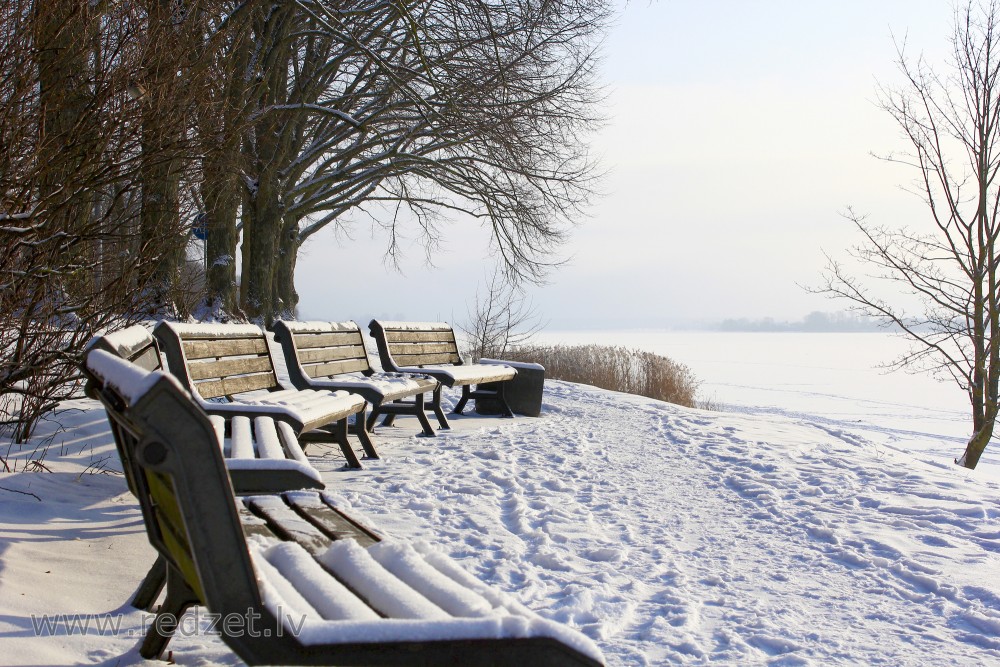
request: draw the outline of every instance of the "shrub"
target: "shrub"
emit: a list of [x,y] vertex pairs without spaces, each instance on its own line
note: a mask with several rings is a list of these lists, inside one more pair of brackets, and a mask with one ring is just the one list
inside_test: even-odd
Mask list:
[[508,350],[504,358],[513,361],[541,363],[545,368],[547,378],[592,385],[600,388],[640,395],[689,407],[697,407],[696,393],[698,382],[688,367],[663,356],[640,350],[598,345],[572,346],[525,346]]

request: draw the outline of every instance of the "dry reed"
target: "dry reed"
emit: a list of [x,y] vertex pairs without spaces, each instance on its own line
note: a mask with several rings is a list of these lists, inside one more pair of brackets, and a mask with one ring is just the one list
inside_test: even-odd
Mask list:
[[526,346],[508,350],[504,358],[509,360],[539,363],[545,367],[546,378],[592,385],[600,388],[640,395],[689,407],[697,407],[696,393],[698,382],[688,367],[663,356],[640,350],[598,345],[572,346]]

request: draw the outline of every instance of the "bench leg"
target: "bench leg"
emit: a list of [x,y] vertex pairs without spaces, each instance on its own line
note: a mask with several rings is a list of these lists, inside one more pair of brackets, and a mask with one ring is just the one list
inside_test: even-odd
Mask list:
[[496,397],[501,409],[501,414],[506,417],[515,417],[505,398],[505,388],[506,382],[500,382],[497,384]]
[[397,416],[402,415],[411,415],[416,416],[421,427],[423,436],[435,436],[436,434],[429,421],[425,412],[427,408],[423,393],[414,395],[412,402],[399,399],[374,407],[368,422],[373,427],[378,416],[383,416],[382,426],[388,427],[392,426]]
[[380,413],[378,408],[373,408],[371,412],[365,421],[365,428],[370,432],[374,432],[375,423]]
[[426,409],[425,405],[424,394],[419,394],[415,396],[415,414],[423,430],[423,435],[431,437],[436,435],[428,419],[425,411]]
[[452,411],[453,414],[457,414],[461,415],[465,406],[468,401],[470,397],[470,389],[469,385],[462,385],[462,395],[458,403],[457,403]]
[[451,429],[450,425],[444,413],[441,404],[442,392],[443,386],[440,385],[433,391],[431,407],[437,419],[440,429]]
[[334,442],[340,447],[349,468],[359,469],[363,467],[354,451],[348,438],[349,428],[347,416],[333,424],[329,424],[304,433],[299,435],[299,441],[304,449],[304,442],[316,442],[329,443]]
[[348,467],[356,469],[362,469],[361,463],[353,449],[348,438],[348,418],[344,417],[343,419],[339,420],[334,428],[334,432],[336,441],[339,445],[347,461]]
[[164,586],[166,580],[167,566],[166,562],[162,555],[158,555],[156,560],[151,567],[133,597],[131,603],[134,608],[149,611],[155,602]]
[[364,416],[364,410],[356,415],[355,428],[356,434],[368,458],[376,459],[380,458],[371,435],[368,431],[366,424],[366,420]]
[[140,648],[140,655],[147,659],[156,659],[161,656],[174,633],[181,617],[186,609],[200,602],[193,591],[185,584],[181,575],[167,566],[166,584],[167,592],[163,603],[158,610],[156,617],[148,631]]

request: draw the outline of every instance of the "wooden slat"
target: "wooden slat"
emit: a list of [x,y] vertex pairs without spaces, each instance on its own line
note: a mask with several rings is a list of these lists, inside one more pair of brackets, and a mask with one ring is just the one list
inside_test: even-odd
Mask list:
[[450,364],[455,363],[460,360],[457,354],[438,354],[416,355],[395,355],[394,353],[393,358],[400,366],[416,366],[438,364]]
[[317,348],[302,350],[298,352],[299,361],[303,364],[310,363],[345,360],[345,359],[356,360],[362,358],[366,358],[363,346],[352,346],[344,346]]
[[392,346],[392,352],[395,357],[398,354],[403,355],[441,353],[457,353],[457,347],[452,343],[440,343],[428,344],[399,344]]
[[455,339],[453,331],[445,330],[431,332],[407,331],[396,331],[390,330],[385,332],[385,337],[388,342],[449,342],[454,343]]
[[246,503],[253,513],[265,520],[269,528],[280,538],[296,542],[313,554],[320,554],[329,547],[331,539],[312,524],[301,517],[297,512],[285,505],[281,497],[275,496],[250,497]]
[[186,340],[182,342],[185,355],[188,360],[215,357],[220,357],[261,354],[266,354],[268,350],[267,345],[262,335],[261,337],[190,341]]
[[307,364],[302,366],[309,376],[313,378],[319,378],[333,376],[344,373],[364,371],[368,369],[369,365],[367,361],[353,360],[345,360],[347,361],[334,362],[322,364]]
[[241,502],[237,502],[237,508],[244,536],[259,535],[267,538],[274,539],[275,535],[268,527],[265,521],[253,513]]
[[136,365],[146,370],[162,370],[162,364],[156,349],[151,343],[128,360]]
[[258,456],[262,459],[281,460],[285,458],[284,449],[279,439],[274,420],[270,417],[256,417],[254,420],[254,430],[257,447]]
[[315,334],[294,334],[295,347],[301,350],[312,348],[351,345],[359,345],[363,346],[363,340],[360,331],[352,331],[350,332],[334,332]]
[[239,415],[232,418],[231,423],[230,452],[230,458],[235,459],[252,459],[256,458],[253,444],[250,420],[247,416]]
[[327,505],[317,496],[307,497],[291,494],[285,499],[292,508],[307,520],[333,539],[354,539],[361,547],[366,547],[378,541],[376,537],[341,513],[334,508]]
[[263,389],[270,389],[278,386],[274,373],[264,373],[260,374],[240,376],[216,380],[210,380],[194,383],[195,388],[202,397],[207,399]]
[[273,371],[273,366],[269,356],[252,357],[230,358],[214,361],[196,361],[188,364],[189,375],[194,380],[200,380],[212,378],[224,378],[230,376],[252,374]]

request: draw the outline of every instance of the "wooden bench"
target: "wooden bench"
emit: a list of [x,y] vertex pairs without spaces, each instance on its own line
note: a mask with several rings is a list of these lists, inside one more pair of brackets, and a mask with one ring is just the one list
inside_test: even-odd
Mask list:
[[[216,433],[216,445],[221,449],[235,494],[242,494],[314,488],[322,490],[325,486],[319,474],[305,456],[289,424],[266,417],[251,418],[241,415],[233,416],[229,423],[220,415],[210,415],[209,419]],[[100,349],[126,360],[147,371],[163,370],[162,361],[154,338],[142,324],[96,337],[88,344],[88,350]],[[158,556],[130,603],[139,609],[149,609],[164,586],[166,574],[166,562]],[[128,486],[133,495],[137,493],[131,466],[127,460],[128,450],[123,443],[123,435],[114,419],[109,419],[111,428]],[[86,393],[92,398],[99,398],[91,380],[87,380]]]
[[[310,463],[299,445],[292,426],[281,419],[281,415],[275,420],[268,416],[252,417],[238,414],[227,420],[223,415],[211,415],[210,420],[215,428],[233,485],[238,493],[266,492],[306,488],[324,488],[320,475]],[[99,336],[90,342],[88,349],[102,349],[131,362],[146,371],[163,370],[161,358],[155,339],[142,324]],[[128,477],[129,467],[123,462],[123,471]],[[87,393],[92,394],[88,384]],[[119,456],[123,454],[119,446]]]
[[334,441],[339,444],[350,468],[362,467],[348,440],[348,417],[356,414],[357,434],[367,457],[379,458],[374,443],[364,427],[366,402],[360,395],[342,391],[299,390],[285,387],[280,383],[265,333],[254,325],[228,324],[184,324],[161,321],[152,331],[167,359],[168,367],[206,412],[226,417],[241,415],[253,418],[265,416],[277,417],[290,424],[303,442],[311,440]]
[[[496,400],[505,416],[514,416],[504,397],[504,383],[516,376],[516,370],[508,366],[463,363],[452,327],[446,323],[412,322],[399,322],[372,320],[369,325],[369,330],[377,345],[381,364],[386,371],[405,373],[419,373],[431,376],[445,386],[450,387],[460,386],[463,392],[452,413],[461,414],[468,400],[485,398]],[[471,384],[481,385],[486,383],[496,383],[489,388],[479,387],[475,390],[470,390]]]
[[[379,372],[372,368],[360,329],[355,322],[290,322],[278,320],[271,327],[282,348],[290,379],[295,387],[301,389],[341,389],[360,394],[372,405],[365,427],[371,431],[378,417],[385,415],[384,426],[391,425],[396,415],[416,415],[425,436],[435,435],[424,409],[433,411],[442,427],[447,428],[448,424],[440,405],[441,395],[441,383],[427,376]],[[425,400],[425,393],[431,393],[432,398],[428,406]]]
[[118,424],[131,465],[149,541],[167,562],[167,594],[139,650],[143,658],[162,656],[185,609],[203,604],[220,623],[221,639],[247,664],[386,665],[508,665],[515,667],[603,664],[601,653],[589,639],[566,627],[538,616],[506,595],[469,576],[442,553],[383,538],[354,519],[325,494],[303,491],[235,499],[209,419],[175,378],[158,371],[148,372],[103,350],[90,351],[84,363],[110,418]]

